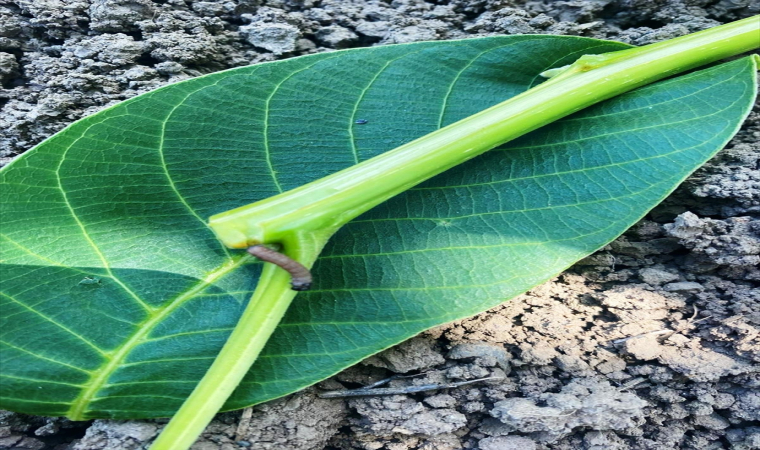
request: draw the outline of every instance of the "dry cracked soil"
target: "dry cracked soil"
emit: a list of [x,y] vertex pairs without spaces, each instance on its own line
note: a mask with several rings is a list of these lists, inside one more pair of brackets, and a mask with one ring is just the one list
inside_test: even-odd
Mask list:
[[[760,107],[756,107],[739,133],[724,150],[623,236],[551,281],[511,301],[472,318],[441,326],[373,357],[305,391],[246,410],[220,414],[192,449],[363,450],[715,449],[760,450],[760,135]],[[343,48],[494,35],[536,33],[586,36],[643,45],[760,13],[760,2],[748,0],[586,0],[570,1],[476,0],[0,0],[0,157],[5,163],[71,122],[117,102],[173,82],[232,67]],[[0,412],[0,448],[76,450],[144,449],[162,428],[164,421],[108,421],[80,422]],[[395,375],[386,387],[399,388],[452,383],[491,377],[488,381],[439,390],[346,399],[320,399],[318,391],[359,387]]]

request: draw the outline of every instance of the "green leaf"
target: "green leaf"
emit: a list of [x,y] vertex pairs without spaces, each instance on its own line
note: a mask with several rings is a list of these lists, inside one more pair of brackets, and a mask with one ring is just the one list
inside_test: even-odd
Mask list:
[[[41,415],[66,415],[74,419],[171,416],[191,391],[225,341],[256,284],[261,265],[241,252],[224,249],[205,225],[206,217],[290,189],[361,161],[513,96],[540,82],[539,72],[571,63],[581,55],[628,48],[622,44],[571,37],[513,36],[380,47],[321,54],[227,71],[172,85],[132,99],[73,124],[3,169],[2,178],[1,408]],[[755,95],[754,62],[744,59],[665,82],[610,100],[455,168],[395,198],[353,221],[334,236],[314,268],[315,290],[299,295],[252,370],[225,407],[233,409],[281,396],[311,384],[427,328],[485,310],[548,279],[621,234],[727,142],[748,112]]]

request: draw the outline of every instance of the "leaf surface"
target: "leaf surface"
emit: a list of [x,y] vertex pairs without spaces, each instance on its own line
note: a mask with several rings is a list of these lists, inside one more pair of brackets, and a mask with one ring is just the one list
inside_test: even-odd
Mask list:
[[[74,419],[169,417],[193,389],[223,344],[254,289],[262,265],[240,252],[224,249],[204,223],[208,216],[285,191],[362,161],[515,95],[540,82],[541,71],[571,63],[581,55],[628,48],[622,44],[571,37],[509,36],[450,42],[420,43],[319,54],[221,72],[152,91],[77,122],[18,159],[2,171],[2,255],[0,407],[38,415],[66,415]],[[755,95],[754,62],[744,59],[644,88],[593,107],[468,162],[414,188],[354,220],[333,237],[314,268],[315,290],[299,295],[251,371],[225,407],[229,410],[275,398],[309,385],[425,329],[487,309],[546,280],[621,234],[727,142],[748,112]]]

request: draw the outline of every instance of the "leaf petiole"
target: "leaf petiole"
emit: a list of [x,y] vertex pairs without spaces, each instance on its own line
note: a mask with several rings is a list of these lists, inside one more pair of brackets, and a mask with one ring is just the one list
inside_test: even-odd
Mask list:
[[[265,264],[258,285],[241,318],[219,354],[202,379],[150,448],[154,450],[181,450],[189,448],[236,388],[258,356],[271,334],[282,318],[297,292],[290,288],[290,274],[275,264]],[[288,256],[310,266],[319,254],[327,239],[318,239],[302,240],[296,251],[289,252]]]
[[[225,245],[232,248],[245,248],[259,244],[281,244],[289,257],[310,268],[331,235],[344,224],[360,214],[415,185],[488,150],[595,103],[680,72],[759,47],[760,17],[756,16],[654,45],[607,54],[584,56],[567,68],[551,71],[548,81],[513,98],[372,159],[285,193],[211,217],[209,225]],[[212,366],[152,447],[155,450],[184,449],[189,447],[236,387],[255,360],[295,295],[288,285],[289,273],[273,265],[266,265],[258,286],[243,316]]]
[[243,248],[262,243],[284,243],[306,233],[317,232],[330,234],[355,217],[394,196],[444,171],[495,147],[586,107],[641,86],[689,69],[760,47],[760,15],[648,46],[599,55],[585,55],[564,70],[548,74],[552,76],[548,81],[508,100],[371,159],[300,187],[251,204],[212,216],[209,225],[225,245],[231,248]]

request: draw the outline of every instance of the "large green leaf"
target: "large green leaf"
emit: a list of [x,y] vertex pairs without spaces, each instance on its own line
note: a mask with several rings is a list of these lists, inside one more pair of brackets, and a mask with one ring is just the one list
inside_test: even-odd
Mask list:
[[[208,216],[300,185],[390,149],[514,95],[539,82],[541,71],[570,63],[583,54],[621,50],[625,45],[571,37],[529,36],[411,44],[321,54],[218,73],[159,89],[77,122],[2,170],[2,408],[43,415],[67,415],[73,418],[170,416],[179,406],[217,354],[255,286],[261,265],[240,252],[223,249],[204,223]],[[314,268],[315,290],[299,295],[249,375],[226,405],[229,410],[280,396],[313,383],[429,327],[482,311],[539,284],[619,235],[725,144],[747,113],[754,96],[754,63],[744,59],[645,88],[599,105],[468,162],[397,197],[352,222],[335,235]]]

